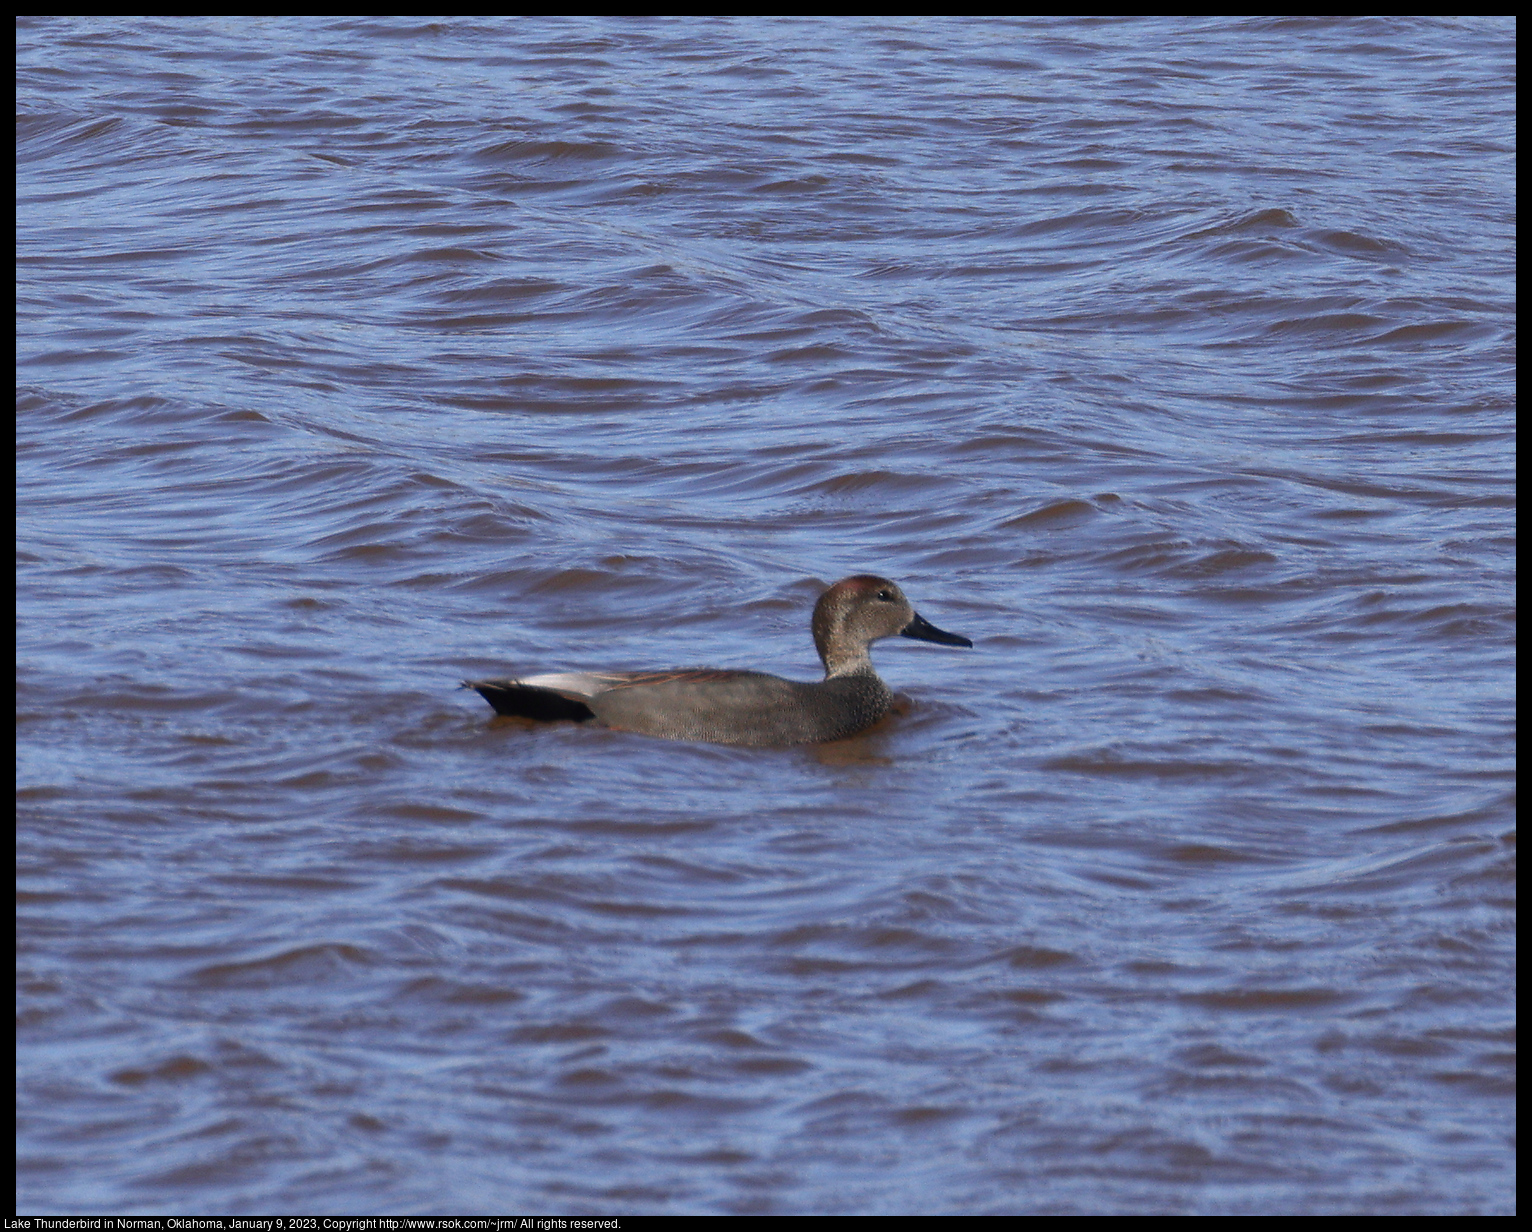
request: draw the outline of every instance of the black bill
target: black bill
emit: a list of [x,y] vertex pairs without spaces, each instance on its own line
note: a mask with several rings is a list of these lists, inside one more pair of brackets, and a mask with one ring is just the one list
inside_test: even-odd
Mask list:
[[931,624],[917,613],[909,624],[900,631],[900,636],[933,643],[971,648],[973,644],[969,638],[942,630]]

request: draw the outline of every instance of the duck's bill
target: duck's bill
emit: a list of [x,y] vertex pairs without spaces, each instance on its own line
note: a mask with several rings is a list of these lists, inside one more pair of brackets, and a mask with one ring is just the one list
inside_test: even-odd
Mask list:
[[917,614],[910,623],[900,631],[900,636],[932,643],[972,648],[973,643],[966,637],[939,629]]

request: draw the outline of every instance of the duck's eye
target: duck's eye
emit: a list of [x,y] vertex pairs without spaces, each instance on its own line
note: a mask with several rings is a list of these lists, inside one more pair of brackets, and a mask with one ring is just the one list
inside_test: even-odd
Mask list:
[[893,602],[895,599],[894,593],[888,589],[882,589],[877,593],[877,598],[883,601]]

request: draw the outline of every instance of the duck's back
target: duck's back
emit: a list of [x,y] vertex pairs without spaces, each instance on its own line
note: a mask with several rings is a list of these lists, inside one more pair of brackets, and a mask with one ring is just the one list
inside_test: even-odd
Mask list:
[[889,710],[893,696],[875,673],[860,673],[812,683],[794,681],[760,672],[695,670],[666,673],[637,673],[585,700],[597,720],[608,727],[661,737],[743,745],[765,746],[823,742],[847,737],[873,724]]

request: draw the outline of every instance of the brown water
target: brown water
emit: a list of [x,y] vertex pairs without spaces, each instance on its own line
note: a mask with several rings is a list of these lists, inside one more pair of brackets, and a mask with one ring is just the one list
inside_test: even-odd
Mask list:
[[[24,1214],[1512,1214],[1512,34],[1510,19],[1162,20],[520,20],[23,18],[19,30],[19,1211]],[[494,718],[461,677],[574,667],[750,666],[810,679],[809,608],[823,584],[861,570],[893,576],[932,622],[975,639],[973,651],[885,642],[874,655],[905,711],[866,736],[823,749],[742,750]]]

